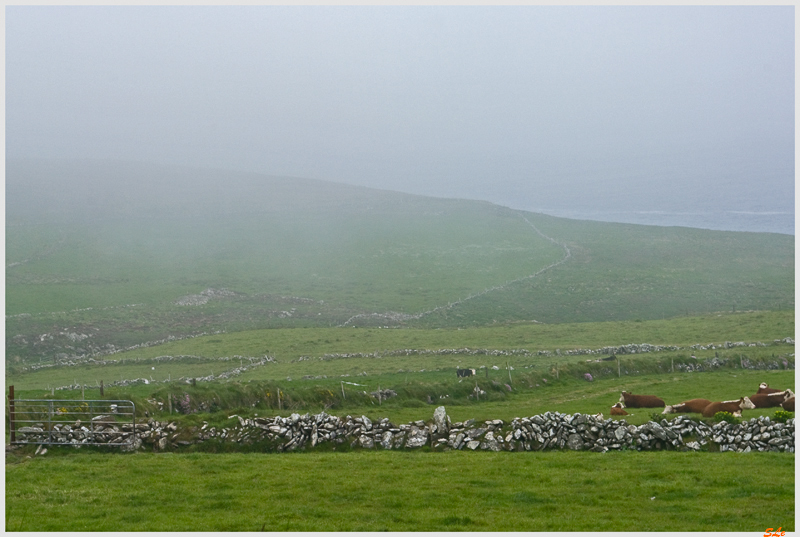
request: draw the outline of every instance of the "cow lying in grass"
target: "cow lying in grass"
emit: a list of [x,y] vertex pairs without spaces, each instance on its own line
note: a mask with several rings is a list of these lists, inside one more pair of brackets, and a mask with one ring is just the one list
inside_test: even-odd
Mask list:
[[702,413],[703,411],[712,401],[705,399],[693,399],[674,405],[667,405],[662,413],[662,414],[677,413]]
[[766,382],[762,382],[759,387],[759,388],[757,392],[759,394],[768,394],[777,393],[783,391],[778,389],[770,388]]
[[794,396],[792,396],[784,401],[781,405],[781,407],[785,410],[790,412],[794,412],[794,404],[795,400]]
[[665,402],[661,399],[652,395],[635,395],[622,390],[619,402],[624,403],[625,407],[634,408],[650,408],[665,407]]
[[748,397],[743,397],[738,400],[719,402],[712,402],[703,410],[702,415],[705,417],[713,417],[718,412],[728,412],[739,418],[743,409],[753,409],[756,407]]
[[610,410],[610,414],[613,416],[620,416],[629,415],[629,413],[624,410],[624,406],[622,403],[618,402],[612,406]]
[[790,389],[778,392],[770,393],[759,393],[749,396],[749,398],[755,406],[757,408],[766,408],[779,407],[786,400],[794,396]]

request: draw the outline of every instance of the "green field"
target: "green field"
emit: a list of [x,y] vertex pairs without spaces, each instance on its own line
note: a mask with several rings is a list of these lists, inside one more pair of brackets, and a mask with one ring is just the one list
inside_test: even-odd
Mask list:
[[781,453],[651,453],[627,452],[596,454],[574,453],[419,453],[369,452],[276,455],[258,454],[139,454],[127,456],[71,454],[52,458],[42,457],[6,467],[6,530],[11,531],[551,531],[697,531],[762,533],[769,527],[794,532],[794,456]]
[[[46,456],[33,456],[33,445],[6,456],[6,530],[11,531],[182,531],[755,531],[762,526],[794,531],[794,455],[786,453],[644,452],[630,451],[599,453],[552,452],[366,451],[283,453],[237,453],[193,452],[197,445],[174,452],[124,454],[94,449],[50,448]],[[350,390],[350,398],[326,411],[338,415],[366,415],[375,421],[387,416],[394,424],[430,419],[434,406],[420,403],[418,395],[448,389],[451,397],[440,401],[453,421],[504,419],[556,411],[566,413],[604,413],[618,399],[620,390],[658,394],[670,404],[699,396],[723,400],[755,391],[761,381],[780,388],[794,388],[794,370],[758,370],[722,369],[712,372],[644,374],[619,378],[601,378],[591,383],[565,375],[534,388],[524,385],[525,377],[518,377],[512,393],[494,389],[484,401],[457,400],[458,382],[437,378],[436,373],[420,373],[402,389],[402,376],[394,376],[400,395],[380,405]],[[137,399],[137,408],[160,420],[198,426],[204,421],[222,427],[239,423],[229,415],[266,416],[320,410],[286,398],[284,410],[251,402],[276,386],[253,381],[108,390],[105,397]],[[191,394],[193,401],[217,400],[224,409],[184,415],[159,411],[145,400],[163,400],[166,393]],[[282,384],[280,388],[296,395],[319,388],[319,380]],[[654,409],[631,409],[626,422],[637,425],[651,420]],[[774,414],[774,409],[744,410],[743,419]],[[391,374],[358,378],[369,385],[391,380]],[[478,380],[486,388],[505,371],[491,371],[491,378]],[[735,513],[720,506],[737,501]]]
[[[257,381],[308,383],[305,376],[329,388],[337,385],[344,375],[364,379],[368,377],[372,385],[382,384],[384,388],[394,388],[408,381],[457,382],[453,371],[458,367],[478,368],[485,366],[496,381],[508,381],[507,367],[513,368],[512,381],[536,373],[555,380],[554,366],[561,368],[563,374],[579,377],[588,372],[597,377],[634,374],[634,368],[654,372],[674,368],[674,364],[701,362],[718,356],[740,367],[742,358],[758,361],[780,361],[776,356],[785,356],[793,363],[794,345],[774,342],[793,335],[794,314],[790,311],[725,314],[657,321],[589,323],[546,325],[530,323],[460,329],[408,329],[312,328],[274,329],[215,335],[177,341],[102,357],[104,365],[87,363],[75,366],[55,365],[36,370],[24,369],[30,366],[10,364],[6,374],[6,385],[14,384],[18,390],[41,390],[75,384],[98,386],[101,380],[107,384],[124,379],[144,378],[157,383],[184,378],[217,376],[265,355],[272,357],[271,362],[250,369],[230,379],[238,382]],[[567,354],[576,349],[592,350],[625,345],[630,343],[675,346],[680,349],[637,355],[620,355],[620,369],[614,364],[591,362],[609,354]],[[722,348],[726,342],[760,342],[767,346]],[[714,344],[716,348],[690,349],[696,344]]]
[[[308,412],[385,418],[397,424],[429,419],[441,404],[453,421],[505,419],[548,412],[607,414],[623,390],[657,395],[670,404],[694,398],[728,400],[755,393],[760,383],[794,391],[794,236],[763,233],[738,233],[577,221],[514,210],[478,201],[437,199],[301,179],[136,164],[14,161],[7,163],[6,260],[6,387],[14,385],[17,398],[81,399],[102,398],[133,400],[138,418],[229,427],[239,416],[269,416]],[[786,453],[642,452],[585,453],[561,452],[360,451],[271,454],[212,444],[183,447],[170,452],[125,454],[95,449],[50,448],[44,457],[31,445],[6,453],[6,531],[765,531],[768,527],[794,531],[794,455]],[[632,410],[626,421],[639,425],[659,416],[650,409]],[[171,396],[191,399],[189,411],[168,410]],[[743,419],[774,415],[774,409],[744,410]],[[455,368],[476,368],[476,377],[457,379]],[[397,396],[379,400],[371,391],[392,389]],[[641,352],[642,344],[664,346],[656,352]]]

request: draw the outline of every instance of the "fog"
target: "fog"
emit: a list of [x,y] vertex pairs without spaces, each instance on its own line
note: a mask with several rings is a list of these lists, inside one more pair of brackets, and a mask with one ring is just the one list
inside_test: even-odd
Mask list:
[[729,229],[794,233],[794,6],[572,7],[515,6],[511,7],[226,7],[6,6],[6,158],[116,159],[217,168],[325,180],[426,195],[487,200],[516,208],[572,217]]

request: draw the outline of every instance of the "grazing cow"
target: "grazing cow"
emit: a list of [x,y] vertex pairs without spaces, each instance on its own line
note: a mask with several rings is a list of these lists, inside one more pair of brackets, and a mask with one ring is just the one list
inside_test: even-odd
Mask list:
[[785,410],[790,412],[794,412],[795,404],[795,400],[794,396],[792,396],[784,401],[781,405],[781,407]]
[[461,378],[462,377],[468,377],[476,375],[476,370],[474,369],[457,369],[457,377]]
[[788,390],[772,393],[759,393],[749,396],[749,398],[755,406],[757,408],[765,408],[778,407],[787,399],[788,399],[794,395]]
[[624,403],[626,407],[633,408],[648,408],[665,407],[665,404],[663,400],[655,396],[649,395],[635,395],[622,390],[619,402]]
[[744,409],[753,409],[756,407],[748,397],[743,397],[738,400],[719,402],[712,402],[703,410],[702,415],[705,417],[713,417],[718,412],[729,412],[736,416],[736,415],[741,416],[741,411]]
[[677,413],[702,413],[703,411],[712,401],[705,399],[693,399],[674,405],[667,405],[662,413],[662,414]]
[[618,416],[629,415],[629,413],[624,410],[624,406],[622,403],[618,402],[612,406],[610,410],[610,414],[613,416]]

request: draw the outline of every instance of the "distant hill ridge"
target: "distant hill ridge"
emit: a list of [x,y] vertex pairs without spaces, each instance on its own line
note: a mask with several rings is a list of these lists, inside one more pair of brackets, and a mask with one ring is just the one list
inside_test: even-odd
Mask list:
[[[290,326],[395,326],[456,327],[528,320],[550,323],[664,318],[717,311],[778,310],[794,308],[794,237],[767,233],[741,233],[570,220],[510,209],[487,202],[426,197],[315,180],[134,163],[10,160],[7,164],[7,321],[10,331],[34,331],[43,317],[19,317],[21,313],[76,312],[63,323],[89,322],[103,332],[116,322],[126,344],[195,332]],[[194,305],[178,305],[179,299],[208,289],[229,289],[233,294]],[[289,303],[282,297],[302,297],[307,302]]]

